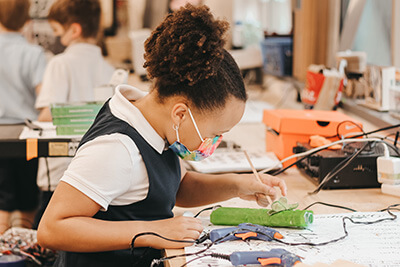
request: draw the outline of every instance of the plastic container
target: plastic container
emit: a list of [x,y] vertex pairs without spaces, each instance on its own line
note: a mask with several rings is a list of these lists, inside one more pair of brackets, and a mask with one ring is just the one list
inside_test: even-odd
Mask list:
[[1,255],[0,258],[0,267],[26,267],[26,265],[25,258],[21,256],[10,254],[12,255]]
[[277,76],[292,76],[292,37],[270,37],[263,40],[261,44],[263,60],[263,68],[265,73]]

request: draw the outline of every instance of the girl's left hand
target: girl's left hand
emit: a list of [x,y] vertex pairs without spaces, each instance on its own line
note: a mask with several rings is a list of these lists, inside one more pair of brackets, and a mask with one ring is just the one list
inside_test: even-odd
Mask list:
[[279,187],[282,195],[286,197],[287,189],[285,182],[281,179],[277,177],[266,174],[260,174],[261,179],[262,183],[252,174],[243,174],[237,176],[238,193],[238,197],[245,200],[251,200],[256,201],[261,206],[269,206],[265,198],[264,201],[260,195],[264,195],[264,199],[267,194],[273,201],[277,198],[277,190],[273,187]]

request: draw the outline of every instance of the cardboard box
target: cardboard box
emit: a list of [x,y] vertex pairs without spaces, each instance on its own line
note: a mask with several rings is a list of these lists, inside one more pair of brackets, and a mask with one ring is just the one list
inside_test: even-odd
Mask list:
[[391,88],[395,87],[395,67],[369,66],[368,65],[366,73],[365,72],[364,76],[368,84],[367,89],[365,93],[365,100],[358,101],[360,104],[372,109],[380,111],[388,111],[390,108],[390,94]]
[[[333,137],[328,140],[335,141],[339,139],[336,137],[338,129],[340,135],[345,135],[349,133],[363,133],[357,125],[359,125],[362,129],[362,124],[348,116],[342,113],[335,111],[307,110],[264,110],[263,119],[264,124],[267,126],[266,137],[266,151],[273,151],[277,156],[281,160],[293,154],[293,148],[297,142],[308,142],[311,135],[320,135],[326,137]],[[295,161],[294,159],[283,163],[284,168]],[[337,126],[341,123],[339,130]]]

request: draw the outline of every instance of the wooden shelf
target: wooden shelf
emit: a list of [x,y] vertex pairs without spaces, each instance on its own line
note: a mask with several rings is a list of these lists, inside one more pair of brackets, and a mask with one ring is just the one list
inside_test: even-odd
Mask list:
[[343,100],[342,98],[342,107],[343,109],[356,115],[377,126],[378,127],[385,127],[397,124],[400,124],[400,120],[390,115],[389,112],[385,111],[379,111],[373,110],[355,103],[355,101],[351,99],[344,98]]

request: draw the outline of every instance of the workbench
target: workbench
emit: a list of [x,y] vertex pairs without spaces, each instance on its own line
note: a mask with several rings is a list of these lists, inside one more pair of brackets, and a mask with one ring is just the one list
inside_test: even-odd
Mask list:
[[39,157],[64,157],[73,156],[79,143],[80,137],[74,138],[40,139],[18,139],[24,127],[24,124],[11,124],[9,125],[0,125],[0,158],[25,158],[29,159]]
[[[324,202],[332,204],[345,206],[363,212],[374,212],[385,208],[393,204],[400,203],[400,198],[393,196],[382,194],[380,188],[364,189],[349,189],[321,190],[318,194],[310,195],[307,193],[316,190],[316,185],[297,169],[293,167],[278,176],[286,182],[288,188],[287,197],[289,203],[299,203],[299,209],[302,209],[315,202]],[[236,126],[228,133],[224,135],[224,140],[232,140],[239,144],[248,151],[256,150],[265,147],[265,126],[260,123],[254,123],[252,124],[240,124]],[[235,207],[260,208],[256,203],[235,198],[221,203],[215,203],[225,207]],[[312,207],[314,214],[325,214],[342,213],[351,212],[344,210],[320,205],[316,205]],[[173,210],[175,215],[182,215],[184,211],[190,211],[194,214],[206,207],[186,209],[177,207]],[[182,266],[185,262],[185,258],[176,258],[165,263],[165,266]],[[164,253],[168,256],[182,254],[184,253],[184,249],[167,249]],[[209,216],[210,211],[202,213],[202,216]],[[251,138],[248,138],[247,133],[251,133]]]

